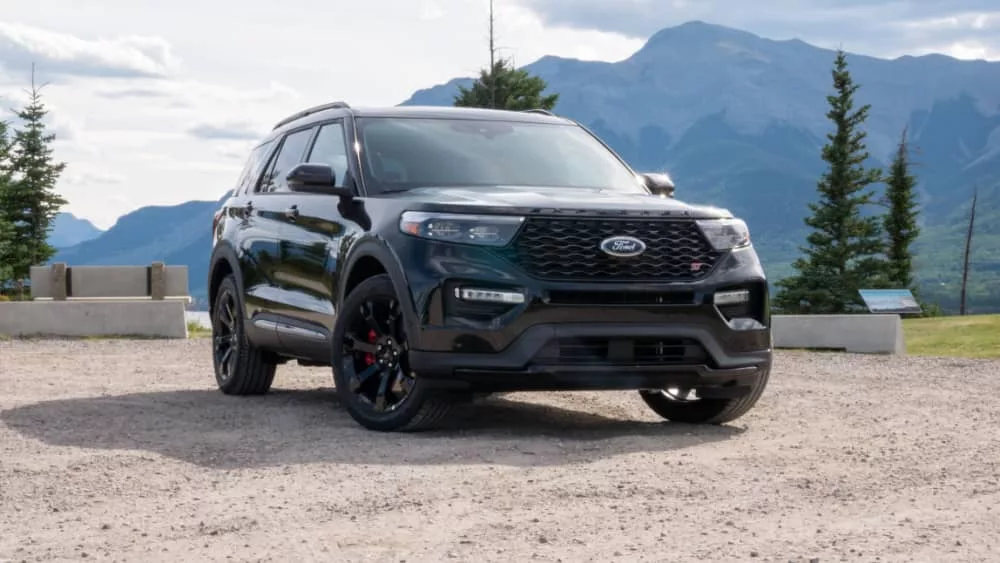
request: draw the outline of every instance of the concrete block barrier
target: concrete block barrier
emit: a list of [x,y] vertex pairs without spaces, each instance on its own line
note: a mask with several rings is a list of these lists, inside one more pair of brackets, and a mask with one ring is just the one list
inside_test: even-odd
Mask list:
[[159,262],[146,266],[69,266],[60,262],[49,266],[34,266],[30,268],[31,284],[32,299],[73,300],[128,298],[144,298],[158,300],[173,298],[188,299],[188,272],[186,266],[169,266]]
[[159,261],[147,266],[69,266],[63,263],[31,267],[31,302],[0,302],[0,335],[20,337],[100,337],[105,336],[177,338],[188,338],[185,306],[191,301],[188,295],[188,274],[186,266],[168,266]]
[[188,338],[184,301],[178,300],[147,300],[53,301],[0,302],[0,334],[15,337],[85,337],[130,336],[164,338]]
[[858,314],[855,315],[772,315],[772,333],[775,348],[816,349],[838,350],[855,353],[891,354],[906,355],[901,316],[893,314]]

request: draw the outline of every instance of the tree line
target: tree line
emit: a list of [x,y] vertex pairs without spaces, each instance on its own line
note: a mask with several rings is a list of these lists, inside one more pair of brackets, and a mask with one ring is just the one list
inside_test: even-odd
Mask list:
[[29,277],[30,267],[50,260],[57,250],[47,243],[55,217],[67,201],[55,191],[56,185],[67,164],[54,160],[52,144],[56,136],[48,131],[45,119],[48,112],[41,96],[43,86],[36,86],[33,73],[27,102],[22,108],[13,111],[17,121],[0,120],[0,290]]

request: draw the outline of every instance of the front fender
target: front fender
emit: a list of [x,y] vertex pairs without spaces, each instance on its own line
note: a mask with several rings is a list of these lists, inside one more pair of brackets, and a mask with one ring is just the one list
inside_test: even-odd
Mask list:
[[409,286],[406,274],[400,266],[401,262],[398,256],[384,239],[373,236],[369,236],[359,240],[350,246],[345,255],[338,263],[345,264],[342,270],[343,274],[338,277],[338,284],[336,296],[336,310],[338,315],[346,296],[346,290],[348,282],[354,269],[363,258],[374,258],[381,264],[390,278],[400,303],[405,327],[411,346],[417,345],[420,333],[419,327],[420,323]]
[[209,258],[209,263],[207,285],[208,289],[209,311],[211,312],[214,306],[214,301],[215,297],[213,289],[213,280],[220,262],[224,261],[227,264],[235,279],[237,287],[241,295],[243,294],[243,278],[242,271],[236,251],[229,242],[223,240],[217,242],[212,251]]

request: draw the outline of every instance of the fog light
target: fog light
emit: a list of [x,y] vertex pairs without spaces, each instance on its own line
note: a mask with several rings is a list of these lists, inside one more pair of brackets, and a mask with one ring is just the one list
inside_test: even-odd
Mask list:
[[736,291],[726,291],[714,293],[714,303],[719,306],[744,304],[749,302],[749,290],[738,290]]
[[466,301],[473,301],[512,304],[517,304],[524,303],[525,297],[523,293],[514,291],[505,291],[470,288],[455,288],[455,294],[456,298]]

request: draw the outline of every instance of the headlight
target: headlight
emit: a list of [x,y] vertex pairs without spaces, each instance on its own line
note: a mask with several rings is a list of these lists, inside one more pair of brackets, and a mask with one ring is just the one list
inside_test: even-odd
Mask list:
[[524,221],[523,217],[495,215],[476,215],[454,214],[407,211],[402,214],[399,225],[402,232],[415,236],[435,240],[500,247],[509,243],[517,232]]
[[750,234],[747,226],[743,220],[732,218],[727,219],[705,220],[696,221],[698,225],[712,246],[717,250],[721,251],[750,246]]

